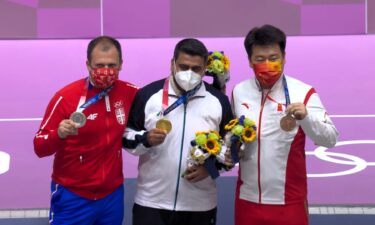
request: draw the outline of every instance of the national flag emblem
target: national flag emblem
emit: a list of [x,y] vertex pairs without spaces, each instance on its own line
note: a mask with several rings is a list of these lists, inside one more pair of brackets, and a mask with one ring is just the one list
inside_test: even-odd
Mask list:
[[114,110],[116,111],[115,112],[117,120],[119,124],[124,125],[125,123],[125,113],[124,108],[118,108]]

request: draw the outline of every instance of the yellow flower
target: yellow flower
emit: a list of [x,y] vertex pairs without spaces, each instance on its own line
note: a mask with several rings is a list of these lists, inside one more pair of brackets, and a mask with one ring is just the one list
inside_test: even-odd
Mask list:
[[197,136],[202,134],[206,134],[206,132],[203,132],[199,131],[194,134]]
[[255,139],[256,135],[256,131],[251,127],[245,127],[242,131],[242,140],[246,142],[251,142]]
[[207,139],[207,141],[205,145],[205,148],[209,154],[214,155],[215,155],[219,154],[220,150],[220,145],[217,140],[213,139]]
[[230,130],[238,123],[238,119],[233,119],[226,125],[225,126],[225,130]]
[[224,55],[221,59],[222,63],[223,61],[225,71],[227,72],[228,71],[230,66],[230,62],[227,56]]

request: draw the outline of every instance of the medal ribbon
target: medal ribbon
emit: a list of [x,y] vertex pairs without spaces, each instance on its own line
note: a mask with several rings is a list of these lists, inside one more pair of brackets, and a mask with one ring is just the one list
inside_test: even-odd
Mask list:
[[283,82],[284,90],[286,101],[286,108],[290,103],[290,99],[288,87],[286,80],[285,75],[283,75]]
[[[281,128],[286,131],[290,131],[293,130],[296,125],[295,119],[293,115],[289,113],[281,119],[280,124]],[[285,75],[283,75],[283,82],[284,90],[286,101],[286,108],[290,103],[290,99],[289,92],[286,80]]]
[[86,102],[86,98],[89,86],[89,78],[86,79],[86,80],[84,89],[83,94],[80,98],[80,100],[77,107],[77,112],[82,112],[82,111],[100,100],[112,90],[113,86],[111,86],[107,88],[99,93],[92,97]]
[[168,107],[168,90],[169,78],[166,78],[164,84],[163,89],[163,93],[162,102],[163,110],[162,115],[165,116],[176,108],[180,105],[187,102],[189,99],[191,97],[198,91],[202,84],[202,83],[197,86],[193,89],[187,92],[183,95],[178,98],[172,105]]

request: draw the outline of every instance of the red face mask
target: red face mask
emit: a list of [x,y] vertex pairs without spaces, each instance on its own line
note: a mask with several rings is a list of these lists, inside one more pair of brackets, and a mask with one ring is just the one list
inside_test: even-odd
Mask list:
[[276,82],[280,77],[282,73],[282,65],[280,61],[273,62],[265,61],[267,62],[257,64],[253,64],[253,67],[255,75],[257,79],[263,88],[271,88]]
[[105,89],[113,85],[116,80],[118,79],[119,71],[118,69],[110,68],[95,68],[91,73],[91,79],[93,83],[94,86],[100,89]]

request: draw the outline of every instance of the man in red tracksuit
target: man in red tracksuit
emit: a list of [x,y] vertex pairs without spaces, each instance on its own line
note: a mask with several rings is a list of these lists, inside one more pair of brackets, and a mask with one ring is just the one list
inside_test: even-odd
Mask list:
[[127,121],[131,104],[138,89],[134,85],[118,80],[118,75],[122,65],[121,45],[117,40],[106,36],[101,36],[91,41],[88,46],[87,53],[87,66],[89,77],[78,80],[66,86],[57,92],[49,103],[39,130],[34,139],[34,145],[35,153],[40,157],[55,155],[52,176],[51,193],[50,224],[122,224],[124,206],[123,195],[124,197],[122,163],[122,138]]

